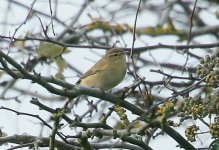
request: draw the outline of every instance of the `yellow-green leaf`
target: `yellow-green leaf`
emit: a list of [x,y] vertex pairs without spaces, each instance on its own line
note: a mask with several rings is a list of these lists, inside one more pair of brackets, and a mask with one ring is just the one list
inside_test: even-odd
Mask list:
[[55,58],[54,60],[58,67],[60,72],[63,72],[66,67],[67,69],[67,64],[65,60],[63,58],[59,57]]
[[40,57],[44,57],[51,58],[56,57],[61,54],[67,53],[70,51],[65,48],[59,45],[53,43],[49,43],[45,42],[41,44],[38,48],[38,54]]
[[27,41],[16,41],[13,46],[22,50],[25,48],[26,42]]
[[62,79],[64,78],[63,74],[62,74],[65,68],[67,68],[67,63],[63,58],[59,57],[55,58],[54,57],[54,61],[58,67],[58,73],[56,75],[57,78]]

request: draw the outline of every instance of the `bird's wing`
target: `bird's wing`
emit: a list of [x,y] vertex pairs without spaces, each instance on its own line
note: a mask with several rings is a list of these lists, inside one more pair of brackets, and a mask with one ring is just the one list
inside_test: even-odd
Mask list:
[[92,70],[92,67],[91,69],[86,72],[86,73],[82,75],[78,81],[75,83],[79,84],[81,80],[82,79],[83,79],[91,75],[97,74],[95,73],[102,71],[100,70]]
[[103,69],[104,67],[105,69],[105,63],[101,62],[103,61],[101,60],[99,61],[91,68],[84,74],[80,77],[80,79],[75,83],[79,84],[81,80],[82,79],[83,79],[91,75],[93,75],[97,73],[98,72],[102,71]]

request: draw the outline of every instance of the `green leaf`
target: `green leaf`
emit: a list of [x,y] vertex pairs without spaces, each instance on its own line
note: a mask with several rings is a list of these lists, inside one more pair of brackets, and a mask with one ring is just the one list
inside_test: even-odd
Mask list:
[[60,79],[64,79],[63,73],[65,68],[67,68],[67,62],[62,58],[60,57],[58,57],[54,59],[54,61],[58,67],[58,74],[57,72],[56,77]]
[[16,41],[13,46],[22,50],[26,47],[25,46],[26,42],[25,44],[26,41]]
[[64,54],[69,52],[70,51],[65,48],[59,45],[53,43],[49,43],[45,42],[41,44],[38,48],[38,55],[41,57],[52,58],[56,57],[61,54]]
[[38,53],[39,57],[43,57],[51,59],[54,63],[55,62],[58,68],[58,73],[57,71],[56,77],[60,79],[64,79],[64,77],[63,73],[65,68],[67,68],[67,63],[61,56],[61,54],[65,54],[69,52],[70,51],[65,48],[59,45],[51,43],[50,43],[45,42],[41,44],[38,49]]

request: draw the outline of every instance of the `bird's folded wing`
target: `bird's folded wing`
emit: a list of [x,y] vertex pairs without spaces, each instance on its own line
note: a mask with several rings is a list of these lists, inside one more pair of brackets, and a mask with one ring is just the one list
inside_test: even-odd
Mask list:
[[89,76],[96,74],[96,73],[102,71],[100,70],[95,70],[91,69],[89,70],[84,74],[80,77],[80,79],[75,83],[79,84],[81,80],[82,79],[83,79]]

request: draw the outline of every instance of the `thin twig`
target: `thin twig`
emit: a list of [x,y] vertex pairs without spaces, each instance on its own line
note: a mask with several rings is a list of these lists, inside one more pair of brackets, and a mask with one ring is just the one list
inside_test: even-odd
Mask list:
[[[135,18],[133,30],[133,37],[131,51],[130,55],[131,61],[133,68],[133,73],[135,81],[136,82],[138,82],[139,78],[142,82],[143,81],[137,73],[137,69],[134,61],[133,55],[133,51],[136,39],[136,29],[138,14],[140,10],[141,2],[141,0],[139,0],[138,6]],[[144,100],[144,95],[142,90],[139,84],[138,87],[138,88],[140,92],[140,94],[143,100]]]
[[56,35],[54,29],[53,18],[53,14],[52,7],[51,0],[49,0],[49,5],[51,18],[52,29],[54,37]]
[[[38,115],[28,114],[30,113],[25,113],[14,110],[13,109],[1,106],[0,109],[0,110],[3,109],[1,110],[6,110],[16,113],[18,115],[22,115],[29,116],[35,118],[39,120],[46,126],[50,129],[52,129],[52,127],[44,120]],[[59,133],[56,134],[64,141],[68,143],[68,141],[66,141],[64,137]]]
[[150,69],[150,72],[154,72],[162,74],[166,76],[168,76],[166,77],[173,79],[171,78],[180,79],[193,80],[198,80],[199,82],[200,79],[193,77],[185,77],[175,76],[162,72],[164,71],[158,70]]
[[[187,45],[169,45],[160,43],[156,45],[148,46],[133,48],[133,52],[134,51],[138,53],[139,53],[150,50],[162,48],[165,49],[173,49],[177,50],[192,49],[203,48],[201,49],[212,48],[219,47],[219,42],[214,42],[216,43],[197,44]],[[13,38],[14,41],[40,41],[52,43],[65,47],[69,47],[80,48],[84,49],[85,48],[105,49],[110,49],[113,47],[107,46],[89,45],[85,45],[69,44],[61,42],[56,41],[52,39],[46,39],[42,38],[30,37],[27,36],[23,38]],[[10,36],[6,36],[0,35],[0,39],[9,39],[10,41],[11,37]],[[123,49],[130,52],[131,48],[120,47]]]
[[136,14],[134,23],[133,32],[133,36],[132,45],[131,49],[130,58],[133,58],[133,50],[136,38],[136,26],[137,22],[138,14],[140,10],[141,2],[141,0],[139,0],[139,2]]
[[18,30],[25,24],[26,24],[27,20],[28,20],[32,13],[33,7],[35,3],[37,0],[35,0],[30,4],[30,8],[28,13],[24,21],[22,22],[24,23],[22,23],[16,28],[14,33],[13,34],[11,38],[12,43],[13,41],[13,40]]
[[[196,0],[191,14],[190,21],[190,25],[188,37],[187,45],[189,45],[191,40],[192,31],[193,23],[193,17],[195,12],[196,6],[198,0]],[[189,53],[188,55],[189,49],[185,50],[187,51],[185,64],[184,65],[183,67],[184,69],[189,59]]]
[[55,148],[55,135],[57,134],[59,127],[60,117],[55,117],[54,115],[53,119],[54,117],[54,121],[51,134],[50,136],[49,149],[50,150],[54,150]]
[[198,0],[196,0],[194,4],[194,5],[190,18],[190,25],[188,37],[187,45],[189,45],[191,40],[192,31],[193,23],[193,19],[196,7],[197,3]]
[[133,53],[134,46],[136,38],[136,28],[138,15],[140,8],[141,4],[141,0],[139,0],[139,2],[136,14],[134,23],[133,32],[133,37],[131,50],[130,57],[132,62],[134,73],[134,77],[137,82],[137,77],[138,75],[137,74],[136,67],[134,62]]

